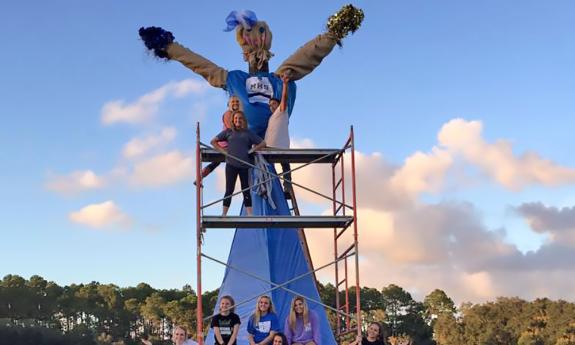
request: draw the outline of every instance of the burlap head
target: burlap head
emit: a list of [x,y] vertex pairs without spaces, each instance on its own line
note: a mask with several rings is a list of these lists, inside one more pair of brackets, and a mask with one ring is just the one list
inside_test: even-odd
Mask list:
[[270,52],[272,40],[272,33],[265,21],[257,21],[255,25],[249,31],[240,25],[236,27],[236,40],[243,50],[244,58],[250,65],[255,66],[259,69],[274,55]]

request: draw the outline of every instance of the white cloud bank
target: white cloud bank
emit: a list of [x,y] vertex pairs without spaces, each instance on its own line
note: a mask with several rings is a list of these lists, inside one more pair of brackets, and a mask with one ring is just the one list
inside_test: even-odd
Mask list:
[[45,186],[48,190],[67,195],[71,195],[90,190],[100,189],[106,185],[106,179],[90,170],[85,170],[83,171],[76,171],[64,176],[54,176],[56,175],[49,176]]
[[69,220],[75,223],[96,229],[113,228],[117,228],[124,229],[130,227],[132,222],[129,216],[124,213],[113,201],[106,201],[99,204],[93,204],[86,206],[75,212],[69,213]]
[[[520,205],[517,210],[536,231],[549,234],[550,240],[535,252],[521,253],[515,245],[505,242],[505,229],[491,229],[484,224],[481,212],[471,203],[458,201],[433,203],[425,203],[420,198],[423,193],[439,193],[451,183],[452,175],[466,172],[461,166],[468,166],[484,172],[479,176],[466,176],[465,180],[480,183],[490,182],[514,191],[531,186],[550,186],[575,183],[575,169],[561,166],[534,153],[515,155],[509,142],[501,140],[491,144],[481,137],[481,122],[456,119],[445,124],[438,133],[438,144],[428,152],[417,152],[410,156],[399,167],[389,163],[378,153],[367,155],[356,151],[356,169],[357,173],[362,284],[378,288],[391,283],[402,285],[421,299],[435,288],[441,288],[458,301],[481,301],[502,295],[528,298],[543,297],[575,299],[575,291],[571,288],[575,281],[575,208],[558,209],[535,203]],[[294,181],[331,195],[331,168],[317,165],[294,172]],[[325,246],[326,239],[333,236],[330,230],[325,232],[315,230],[307,232],[315,265],[319,265],[333,260],[332,249]],[[324,200],[310,193],[296,189],[300,202],[319,203],[329,208]],[[332,279],[331,275],[321,272],[320,277]]]
[[470,163],[480,168],[490,177],[505,187],[512,190],[518,190],[531,185],[555,186],[575,182],[575,169],[563,167],[532,152],[527,152],[519,156],[513,154],[511,144],[505,140],[499,140],[494,143],[488,143],[481,137],[482,123],[478,121],[468,121],[461,119],[454,119],[445,124],[438,135],[439,144],[444,146],[453,154],[462,156]]
[[188,79],[177,82],[171,82],[138,98],[136,101],[129,103],[123,100],[116,100],[108,102],[102,107],[101,114],[101,120],[104,125],[111,125],[117,123],[139,124],[149,122],[155,117],[159,110],[161,104],[166,98],[171,97],[180,98],[192,93],[197,94],[203,93],[208,87],[207,83],[192,79]]
[[172,142],[176,138],[177,130],[172,127],[167,127],[162,129],[158,135],[150,135],[142,137],[134,138],[124,145],[122,152],[123,157],[129,159],[133,159],[144,156],[148,153],[164,146]]
[[133,186],[142,187],[157,187],[171,185],[187,180],[193,177],[195,172],[195,164],[191,156],[187,156],[178,150],[174,150],[166,153],[160,154],[135,164],[132,170],[127,177],[127,182]]

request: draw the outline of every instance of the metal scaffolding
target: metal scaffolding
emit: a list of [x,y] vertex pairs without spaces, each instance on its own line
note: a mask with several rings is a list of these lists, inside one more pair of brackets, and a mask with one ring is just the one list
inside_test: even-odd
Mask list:
[[[196,203],[197,277],[197,340],[200,345],[204,344],[203,322],[214,315],[204,317],[202,302],[202,259],[207,259],[243,273],[255,279],[268,283],[272,287],[268,292],[278,289],[282,289],[292,293],[297,293],[285,287],[290,283],[309,275],[314,275],[319,270],[333,265],[335,271],[336,309],[317,300],[307,299],[335,312],[337,316],[336,340],[340,340],[341,336],[355,332],[361,336],[359,261],[354,136],[353,127],[342,149],[265,149],[260,152],[269,163],[298,163],[303,164],[289,171],[292,172],[314,164],[331,164],[332,176],[332,196],[328,196],[290,180],[292,185],[331,201],[333,208],[333,214],[328,216],[316,215],[300,215],[293,187],[288,192],[287,199],[291,201],[290,216],[220,216],[204,215],[204,209],[222,201],[222,199],[204,204],[202,190],[202,162],[223,162],[227,153],[218,151],[200,141],[200,126],[198,122],[197,127],[196,154]],[[233,228],[241,231],[242,228],[283,228],[298,229],[300,241],[309,267],[309,271],[285,282],[273,282],[214,258],[202,252],[203,234],[208,228],[221,229]],[[314,270],[303,228],[333,228],[334,260]],[[350,172],[351,188],[346,191],[346,172],[343,158],[346,153],[350,156],[351,166]],[[342,248],[342,237],[348,230],[352,232],[352,245]],[[355,281],[348,279],[348,264],[349,258],[353,258],[355,269]],[[355,284],[355,311],[351,311],[351,300],[349,286],[350,281]],[[271,177],[283,180],[286,171]],[[236,306],[246,303],[258,296],[236,303]],[[346,203],[346,197],[351,193],[351,204]],[[340,291],[344,292],[344,304],[340,299]],[[255,170],[259,168],[244,161]],[[232,195],[240,194],[243,190]],[[339,272],[342,267],[343,275]],[[355,326],[351,321],[355,319]]]

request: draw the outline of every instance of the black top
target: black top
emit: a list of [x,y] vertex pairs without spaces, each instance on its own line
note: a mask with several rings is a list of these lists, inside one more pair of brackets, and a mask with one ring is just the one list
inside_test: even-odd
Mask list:
[[370,341],[366,338],[368,337],[364,337],[363,336],[361,345],[384,345],[386,344],[382,341],[384,340],[379,339],[373,342]]
[[[227,345],[232,335],[234,326],[241,323],[240,319],[238,315],[234,313],[230,313],[229,315],[225,316],[220,314],[216,315],[212,318],[210,328],[219,327],[220,333],[225,345]],[[218,341],[214,334],[215,344],[217,345]],[[230,345],[236,345],[237,339],[233,344],[229,344]]]
[[217,135],[216,138],[219,141],[228,141],[227,151],[228,155],[226,159],[226,163],[238,168],[249,168],[249,166],[231,157],[232,156],[247,162],[253,164],[253,160],[250,156],[248,152],[252,147],[252,145],[256,145],[262,142],[262,139],[249,129],[239,130],[226,129]]

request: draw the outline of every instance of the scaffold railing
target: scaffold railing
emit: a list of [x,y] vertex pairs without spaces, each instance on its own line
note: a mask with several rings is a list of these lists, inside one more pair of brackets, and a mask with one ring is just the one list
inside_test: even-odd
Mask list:
[[[332,180],[332,195],[329,196],[296,182],[292,179],[288,181],[292,186],[288,192],[291,200],[291,215],[277,216],[236,216],[204,215],[205,209],[224,200],[224,198],[206,203],[203,203],[202,162],[223,162],[228,154],[213,148],[201,142],[199,122],[196,132],[196,195],[197,295],[202,296],[202,260],[207,259],[272,286],[266,293],[278,289],[297,294],[286,286],[290,283],[309,275],[315,276],[317,271],[331,266],[335,268],[335,287],[336,293],[335,308],[317,300],[305,298],[336,313],[337,322],[335,336],[338,341],[343,335],[355,332],[361,336],[361,327],[358,236],[354,137],[353,126],[342,149],[266,149],[259,151],[269,163],[297,163],[302,164],[288,171],[276,174],[269,172],[271,177],[259,183],[265,183],[273,179],[285,180],[284,175],[315,164],[331,164]],[[203,234],[209,229],[228,229],[233,227],[239,231],[244,228],[272,228],[297,229],[309,267],[307,272],[284,282],[276,282],[270,281],[239,267],[233,266],[202,252]],[[333,228],[334,259],[330,262],[314,269],[303,228]],[[332,202],[332,215],[301,215],[297,203],[294,186]],[[203,322],[214,316],[203,317],[202,298],[197,298],[196,327],[197,343],[204,345],[204,335]],[[351,187],[346,192],[346,172],[344,161],[346,155],[350,155],[351,165],[349,174],[351,179]],[[351,310],[349,287],[350,282],[355,285],[355,311]],[[352,244],[342,249],[342,236],[352,230]],[[349,279],[348,261],[351,257],[354,262],[355,270],[355,279]],[[239,306],[255,299],[260,295],[235,303]],[[345,304],[340,301],[340,292],[343,286]],[[351,203],[346,203],[346,193],[351,194]],[[254,169],[260,169],[249,162],[241,161]],[[243,189],[228,197],[243,193]],[[355,327],[350,321],[355,319]],[[343,263],[342,275],[339,273]]]

